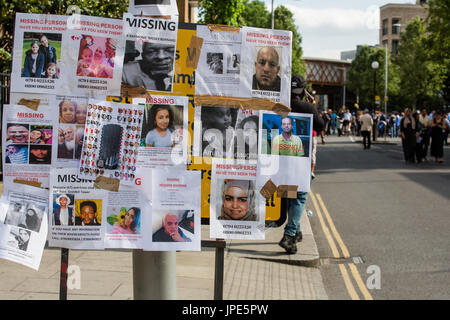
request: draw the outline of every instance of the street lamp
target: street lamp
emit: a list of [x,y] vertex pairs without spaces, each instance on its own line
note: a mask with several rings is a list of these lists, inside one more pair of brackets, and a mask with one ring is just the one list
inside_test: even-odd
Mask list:
[[376,71],[379,67],[379,65],[378,61],[373,61],[371,65],[374,71],[374,77],[373,88],[374,106],[374,111],[376,108]]

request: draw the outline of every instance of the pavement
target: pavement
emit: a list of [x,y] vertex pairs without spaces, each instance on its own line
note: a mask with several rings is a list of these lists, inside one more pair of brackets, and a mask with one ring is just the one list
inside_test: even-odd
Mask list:
[[[304,240],[297,244],[299,253],[288,256],[278,243],[282,236],[284,227],[266,228],[266,239],[262,241],[247,241],[227,240],[225,249],[223,295],[224,300],[328,300],[319,268],[319,254],[307,213],[303,214],[300,222]],[[102,251],[70,250],[69,257],[69,267],[74,266],[79,267],[81,279],[79,288],[68,290],[68,300],[133,300],[133,263],[131,250],[106,250]],[[0,258],[0,300],[59,300],[60,261],[61,253],[60,248],[45,248],[38,272],[26,267]],[[202,248],[201,252],[176,252],[176,300],[214,300],[215,248]],[[202,225],[202,240],[209,240],[209,226]]]

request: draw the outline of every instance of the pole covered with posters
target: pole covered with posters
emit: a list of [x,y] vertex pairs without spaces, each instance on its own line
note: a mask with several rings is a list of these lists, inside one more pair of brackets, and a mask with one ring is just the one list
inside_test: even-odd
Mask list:
[[133,250],[132,260],[133,264],[133,300],[176,300],[176,251],[153,251]]

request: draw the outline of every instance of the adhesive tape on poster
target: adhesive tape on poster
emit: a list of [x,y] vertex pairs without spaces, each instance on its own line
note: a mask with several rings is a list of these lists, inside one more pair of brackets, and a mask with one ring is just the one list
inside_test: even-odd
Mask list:
[[187,47],[188,53],[186,61],[186,67],[196,69],[198,64],[203,43],[204,39],[200,37],[194,36],[192,36],[190,42],[188,49]]
[[277,196],[283,198],[296,198],[297,196],[297,192],[298,186],[294,185],[279,185],[277,189]]
[[40,99],[25,99],[23,98],[16,104],[25,106],[35,111],[37,111],[40,104]]
[[145,98],[149,95],[145,88],[142,86],[136,86],[122,85],[121,88],[121,95],[124,97],[141,98]]
[[269,179],[261,189],[260,192],[263,197],[267,199],[270,199],[277,190],[277,186],[275,185],[271,179]]
[[194,102],[196,106],[208,105],[209,106],[232,107],[239,107],[243,109],[264,110],[272,111],[283,117],[284,117],[292,110],[285,105],[281,103],[265,99],[259,98],[246,98],[226,97],[222,96],[202,95],[194,95]]
[[102,189],[110,191],[117,192],[119,191],[120,181],[120,179],[104,177],[105,176],[98,176],[95,181],[94,184],[94,188]]
[[14,179],[13,182],[14,183],[27,185],[40,188],[42,184],[42,182],[34,181],[22,180],[18,179]]
[[226,25],[210,24],[206,27],[208,27],[210,31],[222,32],[226,32],[239,33],[240,31],[240,27],[230,26]]

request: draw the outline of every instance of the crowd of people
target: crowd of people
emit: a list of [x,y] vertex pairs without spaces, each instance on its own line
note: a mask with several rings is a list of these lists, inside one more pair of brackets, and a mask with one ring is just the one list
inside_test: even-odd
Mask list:
[[[321,116],[324,122],[324,135],[330,135],[347,136],[351,135],[363,137],[364,149],[370,149],[370,141],[379,138],[389,137],[394,138],[400,137],[402,141],[402,145],[406,163],[422,162],[428,160],[428,154],[433,158],[436,163],[443,163],[443,155],[444,145],[449,145],[448,138],[450,130],[450,112],[434,111],[428,112],[426,108],[414,112],[408,108],[401,112],[393,111],[386,114],[380,111],[370,112],[367,109],[363,111],[351,112],[347,109],[339,109],[337,112],[329,108],[326,112],[321,112]],[[372,121],[367,121],[366,113]],[[367,127],[370,122],[370,131]]]

